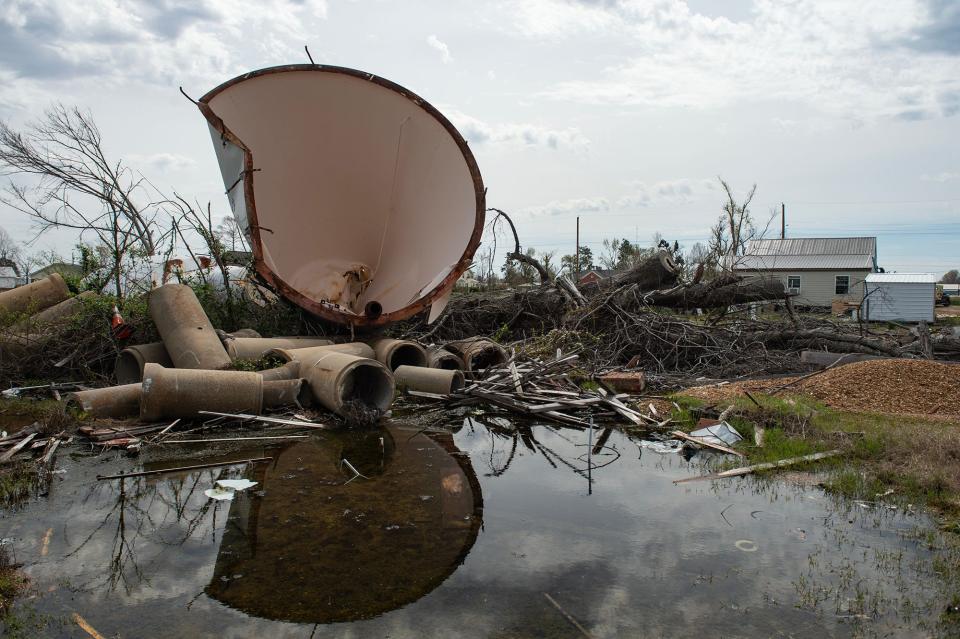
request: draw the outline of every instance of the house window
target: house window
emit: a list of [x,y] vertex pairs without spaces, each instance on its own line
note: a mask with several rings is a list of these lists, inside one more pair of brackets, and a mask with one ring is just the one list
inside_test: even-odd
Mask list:
[[799,293],[801,288],[801,275],[789,275],[787,278],[787,287],[790,292],[794,292]]
[[849,293],[850,283],[849,276],[845,275],[839,275],[835,277],[835,295],[845,295]]

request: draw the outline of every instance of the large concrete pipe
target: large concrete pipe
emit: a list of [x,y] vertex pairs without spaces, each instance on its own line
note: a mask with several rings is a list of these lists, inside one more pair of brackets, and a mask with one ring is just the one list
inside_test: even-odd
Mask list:
[[77,408],[95,418],[112,418],[121,419],[139,416],[140,411],[141,395],[141,383],[132,383],[122,385],[75,392],[67,395],[66,399],[68,406]]
[[99,294],[93,291],[85,291],[75,296],[55,304],[43,310],[16,324],[15,328],[28,328],[42,324],[50,324],[63,321],[73,316],[83,309],[84,300],[92,300],[98,298]]
[[36,313],[59,303],[68,298],[69,291],[63,277],[58,273],[54,273],[43,279],[0,293],[0,312],[5,314]]
[[464,385],[464,374],[459,370],[454,370],[408,366],[399,366],[394,372],[396,386],[404,389],[444,395],[460,390]]
[[338,352],[364,358],[375,359],[375,355],[373,349],[367,344],[360,342],[351,342],[353,343],[338,344],[323,346],[316,346],[308,348],[287,349],[283,348],[273,349],[266,354],[266,356],[274,356],[288,362],[308,360],[324,352]]
[[140,382],[143,377],[145,363],[156,363],[168,368],[173,368],[174,364],[162,341],[140,345],[128,346],[119,353],[115,365],[115,375],[119,384],[127,384]]
[[359,357],[341,352],[327,350],[306,361],[301,361],[301,375],[307,381],[314,399],[328,409],[338,414],[349,417],[357,413],[357,409],[374,410],[380,413],[386,411],[393,402],[395,391],[394,379],[389,369],[377,360]]
[[235,331],[225,334],[230,337],[239,338],[261,338],[262,336],[260,333],[253,329],[249,328],[242,328]]
[[402,340],[386,338],[381,338],[367,342],[373,347],[376,359],[392,370],[402,365],[424,367],[428,365],[426,349],[416,342],[408,340]]
[[169,354],[175,366],[182,369],[199,369],[216,370],[230,368],[231,360],[216,333],[192,289],[188,286],[180,284],[167,284],[151,291],[148,297],[148,303],[150,314]]
[[285,364],[274,368],[257,371],[261,376],[265,382],[271,381],[295,379],[300,377],[300,365],[298,361],[289,361]]
[[260,414],[263,406],[263,378],[255,372],[184,369],[168,369],[153,363],[146,363],[144,370],[140,410],[141,420],[152,421],[174,418],[194,418],[200,410],[220,412]]
[[309,402],[311,394],[303,379],[298,378],[294,379],[263,381],[263,409],[274,408],[291,405],[302,405]]
[[324,346],[334,344],[331,340],[312,338],[287,337],[289,338],[235,338],[224,341],[224,347],[232,360],[240,359],[257,360],[263,358],[271,349],[295,349],[308,348],[316,346]]
[[466,372],[476,372],[486,368],[506,363],[509,358],[509,353],[501,346],[485,338],[476,337],[448,343],[445,347],[462,358],[466,366]]
[[435,347],[427,350],[428,364],[431,368],[450,370],[465,370],[465,364],[460,357],[445,349]]

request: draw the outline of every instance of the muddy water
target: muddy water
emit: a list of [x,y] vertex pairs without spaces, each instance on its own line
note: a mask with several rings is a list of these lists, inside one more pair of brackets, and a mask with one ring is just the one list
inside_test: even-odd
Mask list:
[[[719,483],[673,484],[673,480],[701,473],[707,457],[654,454],[616,431],[592,454],[599,433],[539,426],[517,430],[508,424],[468,420],[450,431],[425,433],[401,424],[370,434],[323,434],[285,446],[231,451],[231,460],[270,454],[273,462],[115,481],[96,481],[96,474],[197,462],[167,452],[164,461],[135,460],[113,453],[98,458],[62,457],[50,494],[3,515],[0,530],[33,580],[33,595],[17,607],[40,625],[37,636],[81,637],[70,616],[77,612],[106,637],[582,637],[545,594],[595,637],[762,637],[930,636],[947,599],[931,575],[936,556],[915,533],[929,522],[876,504],[839,504],[815,487],[745,478]],[[203,494],[218,479],[243,477],[258,483],[229,501],[214,501]]]

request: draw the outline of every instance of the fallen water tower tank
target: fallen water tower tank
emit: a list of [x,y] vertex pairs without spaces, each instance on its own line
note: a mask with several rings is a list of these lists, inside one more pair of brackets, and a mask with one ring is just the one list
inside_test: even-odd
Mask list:
[[208,122],[233,215],[251,242],[256,271],[286,298],[319,317],[342,324],[373,326],[402,320],[429,308],[434,319],[445,305],[454,284],[470,264],[484,225],[484,188],[477,164],[463,137],[439,111],[417,95],[385,79],[353,69],[319,65],[290,65],[249,72],[219,86],[200,98],[199,107]]

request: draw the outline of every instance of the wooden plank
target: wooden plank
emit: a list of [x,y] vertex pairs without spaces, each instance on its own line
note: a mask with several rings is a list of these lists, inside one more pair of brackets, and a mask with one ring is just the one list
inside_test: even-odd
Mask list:
[[702,446],[717,450],[722,452],[735,455],[744,458],[745,454],[734,449],[721,445],[713,443],[701,438],[692,436],[681,431],[673,431],[669,434],[677,438],[692,442]]
[[107,480],[120,479],[178,472],[226,466],[263,462],[272,460],[272,457],[260,457],[240,460],[210,463],[179,467],[161,469],[103,476],[98,475],[97,480]]
[[842,450],[830,450],[832,451],[821,452],[794,458],[790,458],[773,462],[763,463],[729,470],[718,473],[676,480],[672,483],[684,483],[694,481],[719,479],[745,475],[759,471],[773,469],[810,461],[815,461],[835,456],[841,454]]
[[222,438],[182,440],[170,439],[159,442],[163,445],[180,444],[190,444],[214,442],[248,441],[267,440],[281,440],[305,438],[311,437],[308,435],[288,435],[286,436],[272,436],[250,437]]
[[25,447],[36,437],[36,433],[31,433],[18,443],[0,456],[0,463],[6,463],[15,455]]

